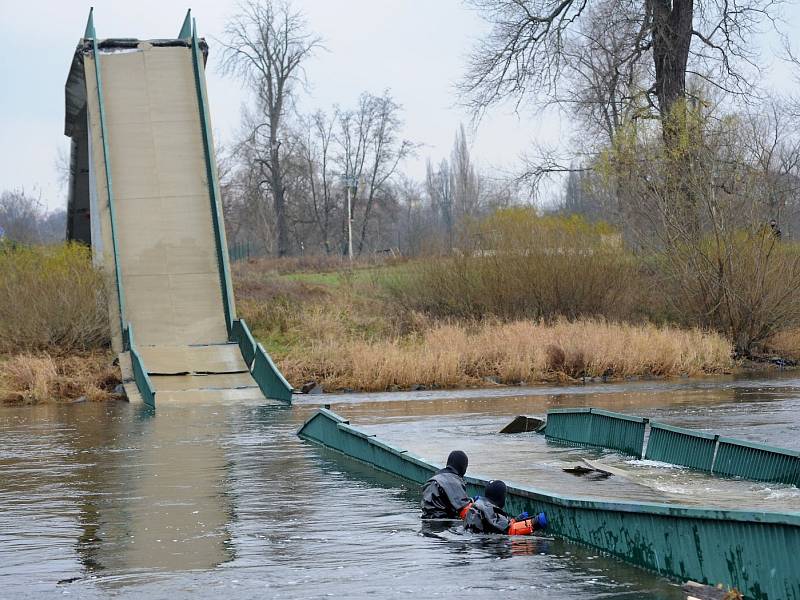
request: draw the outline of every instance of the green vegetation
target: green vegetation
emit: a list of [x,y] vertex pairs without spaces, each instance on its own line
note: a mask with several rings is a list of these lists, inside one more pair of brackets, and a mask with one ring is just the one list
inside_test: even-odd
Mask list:
[[[647,305],[639,288],[645,275],[607,227],[590,225],[574,219],[566,220],[568,236],[558,227],[559,219],[544,219],[544,227],[555,231],[550,246],[521,245],[517,238],[505,254],[474,251],[473,255],[428,259],[328,273],[323,277],[298,277],[267,269],[258,260],[235,265],[234,280],[239,312],[296,387],[313,379],[328,389],[380,390],[425,387],[452,387],[573,380],[580,377],[677,376],[727,372],[733,368],[731,343],[721,335],[695,328],[653,324],[644,316],[625,324],[626,310]],[[514,232],[521,217],[539,223],[534,213],[514,211],[482,225],[497,233],[503,230],[495,225],[513,214]]]
[[120,379],[119,370],[112,363],[106,302],[100,273],[92,267],[90,250],[77,244],[51,246],[14,246],[7,244],[0,246],[0,401],[28,402],[85,397],[88,401],[109,398]]
[[[737,342],[756,354],[789,344],[800,302],[784,293],[794,284],[787,275],[798,252],[793,243],[776,243],[770,232],[740,233],[729,238],[737,247],[726,255],[726,267],[742,294],[726,308],[729,320],[715,320],[706,303],[711,296],[689,294],[689,281],[675,278],[676,258],[659,253],[633,253],[611,227],[577,217],[541,216],[531,209],[516,208],[498,211],[484,220],[471,223],[460,251],[450,256],[426,258],[317,273],[282,274],[255,261],[237,265],[234,275],[239,311],[295,385],[314,379],[327,387],[375,390],[420,386],[455,386],[546,381],[585,377],[671,376],[731,371],[735,366],[732,356]],[[770,247],[769,262],[760,263],[751,259],[760,248]],[[705,239],[699,246],[711,256],[721,242]]]
[[109,331],[106,302],[100,273],[92,268],[90,250],[77,244],[38,246],[0,249],[0,354],[25,352],[56,351],[63,353],[95,349],[108,345]]
[[416,262],[386,282],[395,300],[405,309],[419,311],[437,318],[460,318],[479,319],[489,316],[504,319],[550,319],[560,316],[572,319],[582,316],[600,316],[611,319],[628,320],[644,301],[640,298],[638,265],[632,256],[623,249],[620,236],[605,224],[591,224],[579,217],[538,216],[533,209],[516,208],[499,211],[472,226],[467,235],[468,244],[462,252],[453,256]]

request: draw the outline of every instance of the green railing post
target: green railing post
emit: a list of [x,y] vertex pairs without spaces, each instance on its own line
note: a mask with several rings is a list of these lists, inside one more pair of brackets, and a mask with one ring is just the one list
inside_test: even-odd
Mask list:
[[191,39],[191,45],[200,120],[205,156],[206,172],[211,208],[212,221],[214,232],[222,297],[228,334],[230,335],[234,319],[233,294],[228,262],[227,247],[224,241],[223,219],[220,213],[220,204],[218,194],[219,187],[213,162],[215,159],[211,134],[207,95],[202,57],[199,47],[196,28],[196,23],[192,20],[193,25]]
[[155,409],[155,398],[156,392],[142,359],[136,347],[133,329],[129,322],[123,333],[128,345],[134,378],[137,388],[145,404]]
[[110,164],[110,155],[105,115],[105,108],[102,90],[102,81],[96,33],[93,20],[93,8],[91,8],[87,22],[84,38],[90,38],[92,43],[92,50],[98,98],[100,131],[104,164],[104,173],[106,181],[113,255],[119,314],[119,323],[121,333],[125,328],[125,305],[118,248],[118,243],[116,231],[116,215],[113,194],[112,178]]

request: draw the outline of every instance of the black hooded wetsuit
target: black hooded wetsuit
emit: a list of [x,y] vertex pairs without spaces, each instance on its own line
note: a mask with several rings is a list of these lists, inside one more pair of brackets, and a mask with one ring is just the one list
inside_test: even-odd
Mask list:
[[464,481],[455,467],[449,466],[440,470],[424,484],[422,491],[421,507],[423,519],[460,519],[460,512],[472,501],[467,495]]
[[511,521],[506,513],[495,505],[487,497],[480,497],[472,506],[467,513],[464,523],[464,530],[477,533],[507,534],[509,530]]

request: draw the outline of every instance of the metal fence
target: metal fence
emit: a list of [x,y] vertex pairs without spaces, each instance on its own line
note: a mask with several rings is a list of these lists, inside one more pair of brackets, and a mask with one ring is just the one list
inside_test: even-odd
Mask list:
[[594,408],[579,407],[554,409],[548,411],[544,432],[547,439],[556,443],[610,449],[630,455],[688,467],[718,475],[800,486],[800,452],[758,443],[724,437],[715,434],[687,429],[654,422],[649,425],[650,433],[645,452],[644,443],[648,419]]
[[265,397],[291,403],[293,389],[260,343],[256,343],[244,319],[236,319],[233,323],[229,340],[238,344],[244,360],[253,378],[258,385]]
[[231,262],[237,262],[249,259],[254,256],[254,245],[249,241],[242,242],[239,242],[229,245],[229,258]]
[[547,439],[558,443],[611,449],[641,458],[647,419],[593,408],[550,409],[547,415],[547,422],[544,432]]
[[132,327],[129,322],[123,332],[123,341],[125,346],[129,351],[135,383],[144,403],[154,408],[155,406],[155,389],[145,367],[142,359],[136,348],[134,335]]
[[776,482],[795,485],[800,485],[800,452],[726,437],[721,437],[718,442],[717,453],[713,468],[713,472],[720,475],[737,476],[748,479],[770,482]]
[[650,425],[650,434],[647,444],[645,458],[652,460],[684,466],[710,473],[712,471],[718,435],[676,427],[661,423],[653,422]]

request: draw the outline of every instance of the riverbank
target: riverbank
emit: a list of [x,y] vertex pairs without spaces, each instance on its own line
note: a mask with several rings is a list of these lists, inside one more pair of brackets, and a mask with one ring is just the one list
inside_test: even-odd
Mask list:
[[[313,382],[327,391],[378,391],[578,382],[591,378],[614,380],[703,376],[772,367],[769,362],[745,364],[732,358],[732,345],[722,334],[696,329],[650,324],[644,319],[632,324],[622,319],[582,318],[550,320],[446,317],[432,315],[409,306],[408,276],[419,262],[374,261],[349,268],[341,259],[322,261],[255,260],[233,264],[232,271],[238,314],[246,320],[257,339],[262,342],[292,385],[298,388]],[[95,291],[100,279],[93,274],[85,249],[68,247],[15,257],[4,287],[7,297],[33,297],[35,302],[7,304],[0,328],[6,335],[0,353],[0,403],[29,403],[50,401],[103,400],[114,398],[120,375],[109,348],[104,299]],[[788,331],[779,341],[784,356],[791,356],[800,336]]]
[[285,375],[292,382],[318,382],[324,389],[368,391],[467,387],[577,381],[584,378],[602,378],[606,381],[633,378],[695,376],[730,372],[733,367],[730,344],[721,336],[698,330],[685,331],[668,327],[638,326],[585,319],[571,322],[564,320],[551,324],[522,321],[473,324],[439,323],[422,332],[385,340],[327,339],[313,341],[305,347],[293,349],[280,361]]
[[92,402],[123,398],[125,394],[117,387],[121,382],[121,374],[114,355],[108,350],[96,350],[63,356],[45,353],[33,354],[28,353],[9,356],[0,356],[0,403],[13,404],[32,404],[51,401],[72,402],[88,401]]
[[696,376],[726,373],[736,368],[731,343],[719,334],[695,329],[608,321],[601,319],[560,319],[547,323],[533,320],[463,319],[437,319],[402,307],[388,291],[409,267],[403,263],[339,271],[282,273],[256,261],[234,265],[233,272],[238,311],[295,387],[314,382],[325,390],[382,391],[403,389],[472,387],[578,381],[595,377],[610,380],[633,378]]
[[47,246],[0,246],[0,403],[33,403],[53,401],[99,401],[118,397],[115,391],[120,381],[120,372],[110,348],[107,304],[101,274],[92,267],[90,249],[78,243]]

